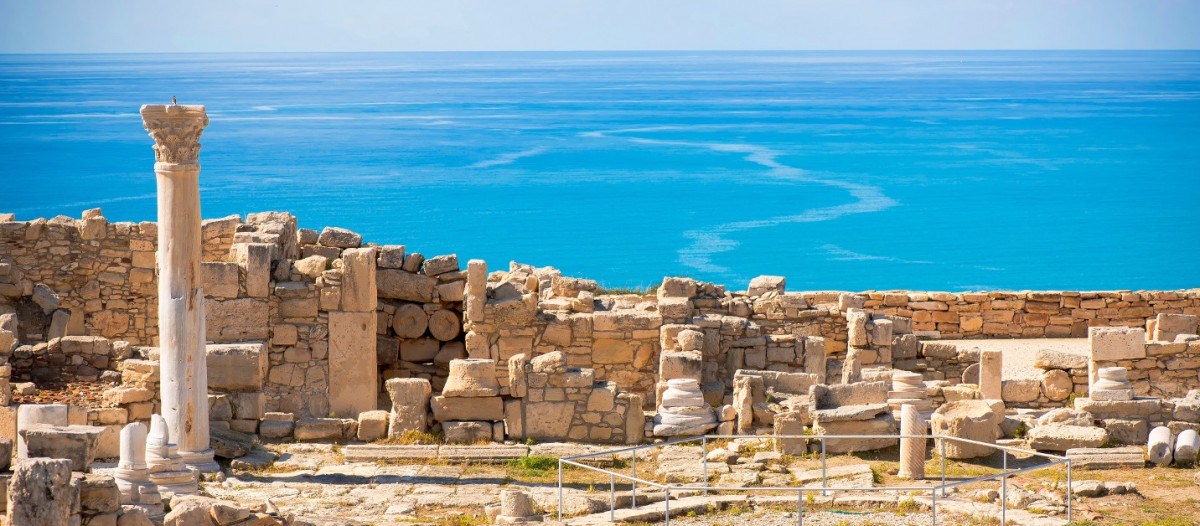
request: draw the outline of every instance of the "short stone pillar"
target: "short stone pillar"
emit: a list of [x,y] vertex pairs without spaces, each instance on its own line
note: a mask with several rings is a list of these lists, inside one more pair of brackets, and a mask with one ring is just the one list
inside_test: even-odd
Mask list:
[[[899,478],[918,480],[924,479],[925,452],[927,439],[923,437],[902,437],[900,441]],[[903,404],[900,411],[901,415],[901,435],[927,435],[925,423],[916,406],[911,404]]]
[[420,378],[396,378],[386,381],[385,386],[392,404],[388,436],[392,438],[397,438],[408,432],[424,432],[426,428],[430,400],[432,389],[429,380]]
[[1000,350],[985,350],[980,352],[979,385],[979,390],[982,398],[987,399],[1002,400],[1003,365],[1003,359]]
[[377,342],[376,287],[377,262],[375,247],[345,249],[342,253],[343,275],[339,309],[329,312],[328,335],[329,381],[328,389],[330,410],[335,416],[353,418],[363,412],[377,409],[378,370],[376,346]]
[[861,371],[862,367],[861,350],[855,347],[850,347],[847,353],[847,357],[842,366],[842,384],[849,384],[861,382],[862,375]]
[[704,399],[698,380],[678,378],[667,381],[667,389],[663,392],[657,414],[654,419],[653,432],[655,436],[687,436],[703,434],[718,426],[716,415]]
[[1089,399],[1103,401],[1128,401],[1133,399],[1134,395],[1132,383],[1128,381],[1128,370],[1124,367],[1103,367],[1096,372],[1097,378],[1091,385],[1089,389]]
[[62,459],[34,458],[20,461],[16,465],[8,486],[7,499],[7,515],[4,524],[16,526],[66,526],[70,525],[71,509],[73,500],[71,485],[71,461]]
[[202,253],[201,218],[198,179],[200,168],[198,161],[199,139],[208,120],[204,106],[144,105],[140,110],[145,128],[154,140],[158,197],[158,313],[161,372],[160,379],[162,413],[178,446],[185,463],[203,472],[213,472],[219,470],[209,446],[208,384],[205,354],[204,297],[200,281],[200,261]]
[[188,495],[198,493],[199,487],[194,473],[186,467],[181,457],[177,453],[177,446],[170,441],[169,428],[164,418],[156,414],[151,416],[151,424],[146,446],[146,463],[149,470],[150,481],[157,485],[160,493],[169,498],[175,495]]
[[500,513],[495,519],[495,524],[516,524],[543,521],[543,516],[534,514],[532,498],[527,491],[518,489],[507,489],[500,492]]
[[147,429],[145,425],[139,422],[127,424],[122,430],[120,436],[120,457],[118,465],[113,475],[121,495],[121,504],[140,507],[148,516],[158,517],[163,515],[162,497],[156,485],[150,481],[148,468],[146,462]]

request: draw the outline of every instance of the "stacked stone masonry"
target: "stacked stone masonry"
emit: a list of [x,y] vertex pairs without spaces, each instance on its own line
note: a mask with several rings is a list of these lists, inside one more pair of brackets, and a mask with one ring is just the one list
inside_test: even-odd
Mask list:
[[[212,387],[211,418],[247,432],[268,413],[289,413],[298,418],[357,417],[362,411],[391,407],[385,383],[392,378],[428,379],[436,395],[445,387],[451,361],[466,358],[493,359],[501,398],[512,401],[508,360],[521,354],[528,361],[560,351],[569,370],[591,370],[593,385],[580,388],[623,393],[649,411],[657,407],[665,366],[693,366],[706,401],[714,407],[730,402],[736,370],[757,370],[815,374],[819,383],[838,383],[851,347],[863,375],[887,365],[922,374],[935,404],[974,396],[956,386],[978,382],[978,352],[938,343],[937,338],[1086,337],[1089,327],[1151,327],[1149,334],[1183,335],[1172,317],[1156,328],[1160,315],[1200,315],[1200,291],[1036,292],[788,292],[783,277],[760,276],[745,293],[685,278],[666,278],[654,296],[603,296],[593,280],[564,277],[557,269],[513,263],[491,274],[482,260],[462,265],[454,254],[427,258],[402,246],[373,246],[353,232],[339,228],[301,229],[290,213],[267,212],[204,221],[201,276],[206,299],[207,337],[211,344],[256,343],[264,352],[245,362],[262,375],[258,388]],[[139,359],[131,349],[156,344],[156,223],[110,223],[95,209],[80,217],[0,222],[0,316],[8,315],[14,330],[0,329],[0,350],[17,381],[116,381],[122,362]],[[1180,397],[1200,372],[1200,343],[1150,339],[1143,357],[1113,360],[1112,365],[1127,368],[1136,393]],[[1043,381],[1005,382],[1003,398],[1012,406],[1061,407],[1069,394],[1087,392],[1086,367],[1049,367]],[[146,420],[158,398],[134,401],[134,395],[112,405],[127,408],[126,422]],[[621,441],[625,427],[613,424],[610,441]],[[664,353],[684,353],[695,358],[662,360]]]

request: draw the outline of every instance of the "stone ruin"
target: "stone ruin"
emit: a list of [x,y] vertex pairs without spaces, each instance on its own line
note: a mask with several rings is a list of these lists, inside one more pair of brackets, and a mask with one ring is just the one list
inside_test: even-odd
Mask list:
[[[1200,424],[1200,291],[1122,292],[788,292],[783,276],[759,276],[743,292],[687,278],[666,277],[653,294],[608,295],[592,280],[568,277],[557,269],[515,263],[490,273],[485,261],[469,260],[463,269],[456,254],[427,257],[401,245],[374,245],[344,228],[306,229],[289,213],[269,212],[201,221],[198,194],[198,138],[208,119],[202,106],[146,106],[142,113],[155,145],[161,221],[110,224],[97,208],[73,218],[25,221],[0,213],[0,471],[7,482],[10,520],[128,519],[132,525],[200,515],[220,524],[272,524],[273,516],[198,496],[200,475],[217,471],[216,457],[244,467],[271,463],[257,442],[381,442],[434,436],[448,444],[570,441],[601,444],[637,444],[704,433],[761,435],[860,434],[880,437],[826,442],[829,453],[901,447],[901,477],[918,478],[928,441],[892,435],[941,434],[994,443],[1028,429],[1024,442],[1035,449],[1068,453],[1081,461],[1144,465],[1143,448],[1151,463],[1195,462]],[[1004,378],[1001,353],[947,344],[942,339],[1087,336],[1089,356],[1043,351],[1037,357],[1040,378]],[[102,385],[104,395],[83,405],[16,403],[41,386]],[[496,522],[534,520],[527,495],[504,493]],[[63,486],[96,493],[95,507],[63,510]],[[973,458],[992,453],[986,448],[945,441],[948,458]],[[779,439],[779,452],[802,455],[814,446],[804,439]],[[1139,447],[1136,457],[1108,451],[1101,462],[1096,447],[1114,444]],[[98,459],[118,462],[101,474],[92,469]],[[53,487],[45,502],[25,497]]]

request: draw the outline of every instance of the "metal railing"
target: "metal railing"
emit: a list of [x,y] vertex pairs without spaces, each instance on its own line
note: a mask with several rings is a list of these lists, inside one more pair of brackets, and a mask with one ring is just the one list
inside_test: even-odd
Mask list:
[[[827,497],[833,492],[876,491],[891,491],[915,493],[929,492],[931,496],[931,523],[936,525],[938,492],[945,499],[949,488],[1000,479],[1001,525],[1007,525],[1007,479],[1012,476],[1032,471],[1046,469],[1062,464],[1066,464],[1066,522],[1070,523],[1072,518],[1071,489],[1071,460],[1066,457],[944,435],[703,435],[669,440],[657,443],[617,449],[562,458],[558,462],[558,521],[563,519],[563,466],[568,465],[609,475],[610,495],[610,522],[615,522],[616,502],[616,479],[621,478],[631,483],[630,509],[637,508],[637,490],[639,484],[664,490],[664,524],[670,525],[670,501],[672,492],[698,491],[705,495],[710,491],[733,492],[797,492],[797,514],[798,524],[803,526],[804,498],[806,492],[818,492]],[[900,439],[904,438],[935,439],[940,459],[940,482],[933,486],[902,486],[828,487],[826,441],[830,439]],[[708,474],[708,441],[713,440],[726,440],[739,438],[765,440],[796,439],[820,442],[821,487],[763,486],[724,487],[710,485]],[[664,484],[637,478],[637,451],[701,441],[702,486]],[[1001,471],[995,474],[979,476],[947,483],[945,445],[947,440],[988,447],[1002,452]],[[609,456],[615,461],[617,456],[628,452],[632,458],[630,475],[578,462],[583,460]],[[1046,458],[1049,462],[1010,471],[1008,467],[1009,453]]]

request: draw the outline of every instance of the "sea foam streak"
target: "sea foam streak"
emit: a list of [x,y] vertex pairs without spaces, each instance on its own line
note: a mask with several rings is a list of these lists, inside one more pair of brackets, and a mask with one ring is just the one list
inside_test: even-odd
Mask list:
[[[886,196],[879,187],[843,181],[826,177],[818,177],[813,172],[781,163],[778,159],[783,153],[764,146],[740,143],[715,143],[652,139],[641,137],[623,137],[631,142],[639,144],[677,146],[704,148],[714,151],[744,154],[744,160],[767,168],[767,176],[791,182],[826,185],[847,191],[857,201],[847,204],[809,209],[797,214],[771,217],[764,219],[723,223],[706,228],[684,231],[684,237],[691,240],[691,244],[678,250],[678,262],[699,272],[728,274],[731,270],[712,261],[716,254],[734,250],[740,243],[729,238],[729,234],[756,228],[772,227],[784,224],[829,221],[851,214],[878,212],[897,205],[898,201]],[[605,138],[628,134],[681,129],[677,127],[665,126],[582,133],[584,137]]]

